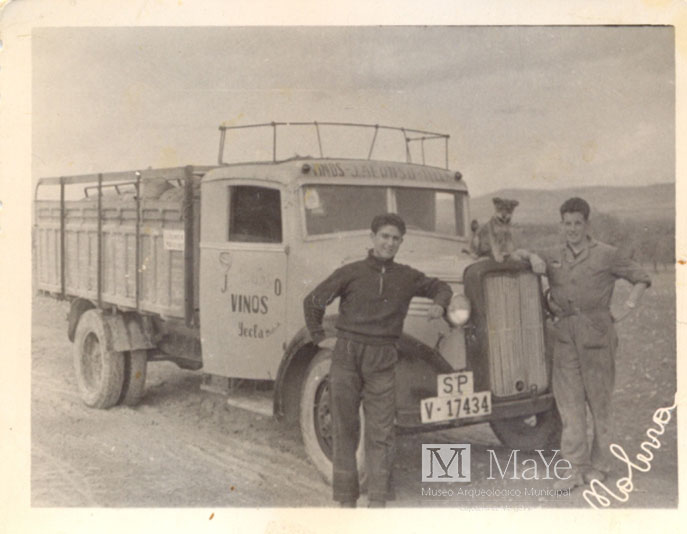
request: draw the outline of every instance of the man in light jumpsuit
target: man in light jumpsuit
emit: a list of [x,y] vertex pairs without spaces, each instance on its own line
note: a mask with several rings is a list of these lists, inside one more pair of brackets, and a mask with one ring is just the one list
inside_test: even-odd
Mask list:
[[[614,324],[623,319],[636,308],[646,288],[650,286],[650,279],[638,264],[622,254],[617,248],[594,240],[588,235],[590,206],[582,198],[571,198],[561,206],[560,211],[566,244],[535,254],[522,251],[520,255],[529,259],[534,272],[547,275],[550,287],[548,302],[556,317],[552,383],[554,395],[563,425],[561,440],[561,455],[574,466],[570,478],[555,482],[556,489],[571,489],[595,479],[602,480],[608,475],[610,460],[609,444],[610,407],[615,375],[615,355],[618,342]],[[615,281],[620,278],[629,281],[633,287],[621,310],[612,313],[610,307]],[[594,436],[590,451],[587,440],[586,403],[592,414]]]

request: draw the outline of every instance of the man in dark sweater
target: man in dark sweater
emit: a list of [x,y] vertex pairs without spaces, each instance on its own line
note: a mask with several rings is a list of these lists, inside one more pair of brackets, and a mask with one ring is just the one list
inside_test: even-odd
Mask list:
[[432,298],[434,302],[427,312],[430,319],[442,317],[452,297],[452,291],[447,284],[393,260],[403,240],[406,224],[397,214],[385,214],[374,217],[371,236],[373,246],[366,259],[344,265],[314,289],[304,300],[305,320],[314,344],[325,339],[322,321],[326,308],[335,298],[340,297],[336,344],[333,353],[330,374],[330,401],[333,431],[333,498],[345,507],[354,507],[359,496],[356,454],[360,432],[359,407],[362,399],[365,418],[365,449],[368,474],[368,494],[370,507],[381,507],[394,496],[390,481],[393,458],[395,407],[395,365],[398,358],[396,346],[411,299],[415,296]]

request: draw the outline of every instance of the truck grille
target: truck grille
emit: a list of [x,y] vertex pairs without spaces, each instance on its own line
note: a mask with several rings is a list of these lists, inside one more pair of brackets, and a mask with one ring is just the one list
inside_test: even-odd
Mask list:
[[492,393],[496,396],[511,396],[531,391],[535,386],[540,393],[548,386],[548,382],[539,284],[536,276],[531,273],[520,272],[507,274],[499,273],[488,275],[484,278],[484,289],[486,308],[489,362]]

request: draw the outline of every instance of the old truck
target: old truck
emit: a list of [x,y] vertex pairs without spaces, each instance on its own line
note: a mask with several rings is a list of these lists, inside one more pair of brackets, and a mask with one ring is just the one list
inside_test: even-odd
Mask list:
[[[488,422],[506,447],[529,449],[556,446],[561,427],[550,388],[550,354],[540,281],[524,263],[473,258],[467,250],[470,237],[468,191],[460,172],[448,170],[448,136],[426,131],[373,125],[314,122],[220,127],[219,164],[44,178],[36,185],[34,247],[37,290],[70,301],[67,326],[80,394],[87,406],[104,409],[120,404],[137,404],[144,394],[147,363],[163,360],[203,373],[203,388],[230,396],[237,383],[253,382],[269,395],[273,415],[280,420],[299,421],[305,447],[314,464],[326,478],[331,476],[331,436],[328,387],[331,341],[314,346],[304,325],[302,299],[314,286],[341,264],[364,257],[369,246],[370,222],[375,213],[398,212],[409,226],[398,260],[450,283],[455,296],[443,320],[427,321],[428,299],[413,299],[399,344],[396,425],[400,434]],[[228,135],[248,129],[270,128],[272,156],[263,161],[227,163],[224,158]],[[324,156],[322,130],[352,128],[358,140],[367,134],[368,152],[359,158]],[[318,156],[278,158],[278,135],[290,128],[308,128],[317,140]],[[397,136],[403,156],[400,161],[372,158],[382,133]],[[443,166],[425,164],[425,145],[440,143],[444,151]],[[328,309],[324,324],[330,341],[335,338],[336,301]]]

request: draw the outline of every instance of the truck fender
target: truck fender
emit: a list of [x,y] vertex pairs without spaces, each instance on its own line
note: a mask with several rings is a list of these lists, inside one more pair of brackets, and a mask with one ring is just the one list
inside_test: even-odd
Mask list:
[[[98,313],[103,324],[104,329],[106,349],[115,352],[153,349],[158,347],[154,341],[154,335],[152,321],[135,313],[109,313],[99,309]],[[69,323],[68,334],[70,341],[74,342],[75,332],[81,315],[96,306],[86,299],[78,299],[72,302],[68,318]]]
[[403,334],[397,344],[399,359],[396,365],[395,377],[396,393],[396,408],[397,424],[401,426],[414,426],[419,416],[420,401],[424,398],[437,396],[437,375],[454,371],[451,366],[441,355],[438,350],[407,334]]
[[156,348],[156,344],[153,341],[152,323],[139,315],[135,313],[125,313],[107,314],[103,313],[103,321],[105,325],[105,329],[111,334],[108,337],[108,349],[119,352],[138,350],[146,350]]
[[[279,421],[286,417],[289,421],[292,417],[297,417],[298,411],[301,381],[312,359],[318,351],[318,347],[311,342],[310,335],[306,327],[302,327],[296,334],[286,348],[280,364],[275,382],[275,386],[273,412]],[[323,326],[326,338],[321,344],[328,344],[328,341],[336,338],[336,331],[335,324],[338,316],[326,316],[323,321]]]
[[[107,349],[118,352],[136,350],[144,350],[157,348],[154,338],[153,322],[148,318],[132,312],[124,313],[106,313],[101,311],[100,315],[105,328]],[[68,314],[68,339],[74,343],[76,328],[82,315],[87,311],[96,307],[92,302],[86,299],[77,298],[71,302],[70,310]]]
[[84,299],[78,298],[72,301],[68,315],[68,330],[67,334],[70,342],[74,342],[76,329],[81,316],[84,313],[90,309],[95,308],[95,306],[91,301]]
[[[419,406],[419,398],[436,395],[436,373],[451,373],[451,367],[439,353],[413,337],[405,334],[398,341],[399,359],[397,367],[397,403],[400,407]],[[278,420],[285,419],[290,420],[297,415],[301,383],[308,366],[319,349],[312,342],[305,326],[296,334],[286,350],[278,371],[275,386],[273,413]],[[319,344],[327,347],[336,336],[336,316],[325,317],[323,324],[326,340]]]

